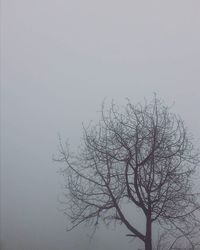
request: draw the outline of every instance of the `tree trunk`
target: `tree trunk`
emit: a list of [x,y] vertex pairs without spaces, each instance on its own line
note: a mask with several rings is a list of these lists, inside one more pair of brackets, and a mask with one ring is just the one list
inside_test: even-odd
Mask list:
[[145,246],[145,250],[152,250],[152,232],[151,228],[152,229],[151,214],[147,216],[146,225],[146,233]]

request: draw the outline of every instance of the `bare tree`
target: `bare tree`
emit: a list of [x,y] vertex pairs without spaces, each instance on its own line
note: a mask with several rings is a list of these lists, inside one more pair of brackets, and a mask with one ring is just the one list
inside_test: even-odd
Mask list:
[[[121,109],[113,103],[107,110],[103,103],[101,113],[101,119],[97,125],[90,125],[84,129],[82,143],[75,154],[70,152],[68,144],[64,145],[60,142],[60,157],[56,160],[67,163],[63,172],[66,178],[66,193],[69,197],[66,213],[70,217],[71,225],[69,231],[85,221],[95,228],[101,220],[106,223],[119,222],[125,225],[129,232],[127,236],[139,238],[145,244],[145,250],[152,250],[152,224],[157,223],[178,237],[183,237],[193,244],[187,236],[195,231],[199,225],[196,214],[199,209],[199,194],[194,192],[192,179],[200,156],[194,148],[192,138],[180,117],[170,112],[170,108],[156,97],[150,102],[134,105],[128,100],[126,106]],[[129,220],[127,215],[123,208],[124,203],[132,204],[143,213],[145,220],[145,231],[141,232],[133,222]]]
[[192,230],[187,230],[187,231],[183,233],[183,232],[177,234],[176,230],[164,230],[158,233],[158,236],[156,240],[154,240],[153,245],[153,249],[156,250],[187,250],[200,249],[199,232],[199,227],[194,228],[193,226],[191,229]]

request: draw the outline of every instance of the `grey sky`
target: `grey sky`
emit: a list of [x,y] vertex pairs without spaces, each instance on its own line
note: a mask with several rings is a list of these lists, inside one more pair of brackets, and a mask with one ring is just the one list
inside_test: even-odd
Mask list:
[[[151,98],[154,91],[169,104],[175,103],[173,110],[181,115],[196,138],[200,141],[200,118],[199,114],[200,98],[200,0],[154,1],[125,1],[103,0],[99,1],[79,0],[72,1],[62,0],[1,0],[1,19],[1,162],[1,236],[3,244],[10,250],[37,250],[56,249],[61,250],[68,249],[76,233],[66,234],[65,227],[67,220],[58,209],[57,197],[61,191],[62,178],[56,173],[58,166],[52,162],[52,154],[57,152],[57,132],[61,134],[63,138],[69,138],[72,144],[78,143],[81,132],[81,123],[97,119],[101,103],[106,96],[108,100],[114,99],[118,103],[124,103],[124,98],[128,97],[134,102],[142,101],[144,97]],[[125,236],[111,233],[119,246]],[[127,248],[132,249],[134,245],[126,243]]]

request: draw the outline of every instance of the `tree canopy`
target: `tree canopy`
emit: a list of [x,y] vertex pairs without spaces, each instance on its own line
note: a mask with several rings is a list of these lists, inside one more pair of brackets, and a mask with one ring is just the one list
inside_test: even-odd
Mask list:
[[[99,123],[83,127],[83,136],[81,144],[76,153],[71,153],[68,144],[64,145],[60,140],[60,154],[57,160],[65,163],[64,174],[66,178],[66,194],[68,198],[68,206],[66,212],[70,219],[71,223],[69,230],[85,222],[96,228],[101,221],[107,224],[113,222],[122,223],[128,230],[128,236],[135,237],[144,242],[145,250],[152,250],[152,228],[155,222],[167,231],[172,237],[171,244],[167,249],[174,249],[179,239],[184,238],[193,250],[195,245],[192,237],[198,232],[200,223],[197,216],[200,206],[198,193],[193,190],[193,177],[199,162],[199,153],[195,150],[193,140],[182,119],[170,111],[172,110],[155,96],[152,101],[134,105],[128,99],[125,107],[121,108],[113,103],[108,107],[103,103]],[[140,231],[135,223],[129,220],[123,207],[126,203],[131,204],[142,212],[145,218],[145,231]]]

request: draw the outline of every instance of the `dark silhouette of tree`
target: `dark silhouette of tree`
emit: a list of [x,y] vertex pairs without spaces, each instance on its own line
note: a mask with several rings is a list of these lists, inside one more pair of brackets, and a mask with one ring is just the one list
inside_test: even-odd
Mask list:
[[[60,157],[56,160],[67,163],[63,172],[66,178],[66,191],[69,196],[68,205],[66,212],[72,224],[69,231],[84,222],[90,223],[95,229],[100,221],[105,223],[118,222],[125,225],[129,232],[127,236],[139,238],[145,244],[145,250],[152,250],[152,224],[157,223],[178,238],[183,237],[193,245],[190,241],[190,235],[196,232],[199,225],[196,214],[199,209],[198,194],[193,191],[193,177],[196,167],[199,162],[199,155],[194,148],[192,138],[180,117],[170,112],[170,108],[155,96],[151,102],[134,105],[128,100],[126,106],[121,109],[114,103],[106,110],[105,104],[102,105],[101,118],[98,124],[83,127],[84,134],[81,145],[75,154],[70,152],[68,144],[64,145],[60,142]],[[130,221],[123,207],[125,203],[131,204],[138,208],[143,214],[145,219],[145,231],[141,233],[133,221]]]

